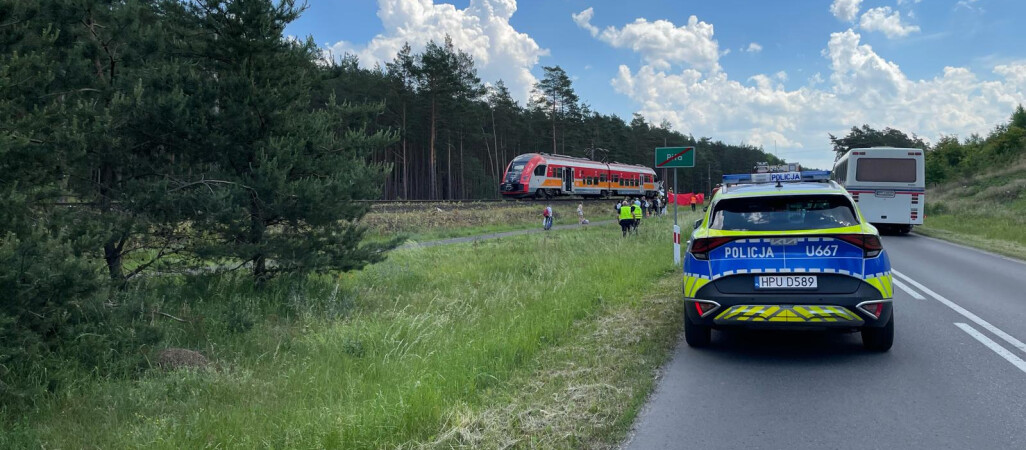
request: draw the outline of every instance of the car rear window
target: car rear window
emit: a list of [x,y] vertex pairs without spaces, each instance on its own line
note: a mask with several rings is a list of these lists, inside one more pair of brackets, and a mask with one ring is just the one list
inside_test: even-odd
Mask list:
[[782,231],[823,229],[852,226],[859,224],[852,203],[844,195],[795,195],[793,196],[773,196],[726,199],[718,201],[712,214],[711,228],[721,230],[748,231]]
[[891,182],[912,183],[916,182],[916,160],[911,158],[859,158],[857,161],[855,181],[864,182]]

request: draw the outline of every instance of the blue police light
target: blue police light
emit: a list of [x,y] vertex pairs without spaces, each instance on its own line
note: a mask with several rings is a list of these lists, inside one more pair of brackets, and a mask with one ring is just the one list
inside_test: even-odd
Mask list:
[[786,172],[768,173],[746,174],[723,174],[723,185],[740,184],[778,183],[787,182],[812,181],[828,181],[830,176],[830,171],[802,171],[800,172]]

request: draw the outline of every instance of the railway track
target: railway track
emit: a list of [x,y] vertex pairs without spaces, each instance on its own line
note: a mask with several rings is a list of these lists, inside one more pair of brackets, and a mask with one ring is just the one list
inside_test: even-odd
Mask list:
[[532,204],[550,202],[556,203],[579,202],[610,201],[615,201],[623,197],[618,197],[600,198],[562,198],[536,199],[532,198],[518,199],[463,199],[429,200],[420,199],[408,200],[355,200],[355,202],[377,204],[398,204],[411,203],[415,204],[420,203],[426,204],[437,203],[445,204],[456,203],[525,203]]

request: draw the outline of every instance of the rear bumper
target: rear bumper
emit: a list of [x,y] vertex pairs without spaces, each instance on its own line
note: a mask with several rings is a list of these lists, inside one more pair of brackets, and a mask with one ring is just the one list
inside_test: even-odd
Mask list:
[[[861,280],[857,280],[857,287],[850,292],[839,293],[806,292],[798,291],[765,293],[761,292],[725,293],[717,289],[716,283],[709,283],[698,290],[692,298],[684,297],[687,318],[694,324],[719,328],[741,327],[746,328],[829,329],[854,330],[866,327],[882,327],[889,321],[893,310],[892,299],[881,297],[880,290]],[[883,303],[883,308],[878,318],[859,307],[868,303]],[[703,304],[701,315],[695,305],[696,301]],[[711,302],[719,306],[709,311]]]

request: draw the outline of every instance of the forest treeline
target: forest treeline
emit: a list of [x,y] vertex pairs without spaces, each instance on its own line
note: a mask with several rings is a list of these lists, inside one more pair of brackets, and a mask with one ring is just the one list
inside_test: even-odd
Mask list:
[[852,127],[848,134],[842,137],[829,136],[835,155],[838,159],[851,149],[878,146],[890,146],[902,148],[920,148],[926,151],[926,181],[929,187],[951,181],[971,178],[973,175],[1016,162],[1026,157],[1026,110],[1019,104],[1011,115],[1008,122],[998,125],[985,136],[974,133],[960,141],[958,136],[952,135],[943,136],[931,145],[915,134],[909,135],[900,130],[889,128],[879,130],[866,125],[859,127]]
[[705,137],[699,138],[673,130],[669,123],[653,124],[637,113],[627,122],[618,116],[595,111],[575,92],[571,77],[559,66],[543,66],[543,78],[536,83],[526,105],[516,101],[502,79],[487,85],[479,79],[472,57],[448,40],[427,43],[423,52],[415,53],[407,43],[392,60],[366,69],[353,54],[342,55],[327,70],[326,90],[344,98],[362,102],[382,102],[385,112],[375,118],[375,127],[397,131],[400,140],[374,154],[374,160],[393,167],[381,189],[382,199],[469,199],[498,197],[499,180],[509,162],[518,154],[542,152],[653,166],[654,148],[664,146],[697,146],[696,168],[679,172],[681,190],[708,192],[723,173],[749,172],[757,161],[778,162],[777,158],[752,145],[730,145]]

